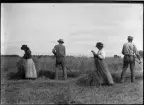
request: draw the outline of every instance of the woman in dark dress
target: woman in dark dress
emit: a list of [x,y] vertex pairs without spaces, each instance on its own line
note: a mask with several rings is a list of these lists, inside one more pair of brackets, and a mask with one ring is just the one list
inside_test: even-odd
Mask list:
[[31,52],[28,46],[26,45],[22,45],[21,50],[24,50],[25,53],[23,57],[25,64],[24,62],[25,74],[25,78],[30,79],[36,79],[37,77],[37,73],[36,68],[34,62],[32,58]]
[[97,54],[92,50],[91,52],[93,53],[95,61],[96,70],[97,76],[98,74],[99,82],[100,84],[104,84],[113,85],[114,83],[113,79],[109,70],[108,66],[105,61],[105,53],[103,49],[103,43],[99,42],[96,44],[96,46],[98,49],[99,50]]

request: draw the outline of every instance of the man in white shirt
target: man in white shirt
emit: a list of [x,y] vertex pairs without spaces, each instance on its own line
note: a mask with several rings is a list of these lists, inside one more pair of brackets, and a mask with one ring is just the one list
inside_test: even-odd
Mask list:
[[128,42],[123,45],[122,54],[124,55],[123,66],[123,70],[121,74],[121,82],[122,84],[125,80],[125,77],[126,71],[128,67],[129,63],[130,64],[131,76],[131,82],[134,82],[135,80],[134,71],[135,61],[135,57],[136,55],[140,62],[141,62],[140,56],[138,51],[136,47],[132,42],[133,41],[133,37],[132,36],[128,36]]

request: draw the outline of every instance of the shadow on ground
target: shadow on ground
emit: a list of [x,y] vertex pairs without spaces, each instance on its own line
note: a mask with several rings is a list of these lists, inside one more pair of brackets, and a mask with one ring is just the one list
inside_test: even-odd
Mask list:
[[[100,79],[95,77],[97,77],[97,75],[93,75],[95,74],[93,72],[91,76],[89,75],[87,75],[79,79],[78,80],[76,83],[77,85],[82,86],[99,86],[102,84],[98,83],[100,82]],[[121,73],[112,73],[112,77],[115,84],[120,83],[121,85]],[[143,78],[143,74],[136,72],[135,73],[135,79],[138,80]],[[132,79],[131,78],[131,77],[130,73],[127,73],[126,76],[125,81]],[[107,82],[105,83],[101,85],[109,85],[107,83]]]
[[50,79],[54,79],[55,73],[51,71],[41,70],[40,70],[38,74],[38,77],[43,77],[43,76]]
[[120,83],[120,76],[116,75],[117,74],[112,74],[113,79],[115,83]]
[[[42,77],[43,76],[50,79],[54,79],[55,77],[55,72],[46,70],[40,70],[39,73],[39,75],[37,76]],[[67,77],[70,78],[75,78],[79,76],[80,76],[78,72],[67,72]],[[63,76],[63,72],[59,72],[59,77],[62,77]]]
[[[25,73],[24,68],[20,68],[18,69],[17,67],[17,72],[14,70],[8,70],[10,71],[6,73],[7,75],[7,77],[5,77],[9,80],[15,80],[24,79],[25,77]],[[15,67],[14,69],[16,69]]]
[[[25,74],[24,70],[18,70],[18,72],[11,72],[7,73],[7,79],[10,80],[14,80],[25,79]],[[50,79],[54,79],[55,75],[55,72],[46,70],[41,70],[39,71],[38,72],[38,78],[44,77]],[[80,73],[78,72],[67,72],[68,79],[69,78],[75,78],[80,76]],[[59,76],[62,77],[63,76],[61,71],[60,73],[59,71]]]
[[10,72],[9,74],[8,72],[7,79],[10,80],[15,80],[24,79],[25,77],[25,73],[18,72],[14,73],[16,72]]

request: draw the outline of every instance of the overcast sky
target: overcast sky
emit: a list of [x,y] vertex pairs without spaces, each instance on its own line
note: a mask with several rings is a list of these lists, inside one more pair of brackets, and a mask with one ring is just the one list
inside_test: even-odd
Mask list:
[[2,54],[14,54],[23,55],[23,51],[20,48],[22,44],[26,44],[31,48],[32,54],[36,54],[40,55],[41,54],[52,55],[51,49],[52,51],[53,46],[57,44],[57,40],[60,38],[64,39],[66,48],[67,55],[81,55],[92,56],[91,51],[92,49],[96,51],[98,50],[95,47],[96,42],[101,41],[104,43],[104,49],[106,53],[106,56],[112,56],[116,54],[120,55],[121,53],[122,47],[125,42],[127,42],[127,36],[132,35],[134,38],[134,42],[139,51],[143,49],[143,4],[129,4],[131,3],[125,4],[120,3],[115,4],[105,3],[100,4],[100,3],[59,3],[60,4],[52,3],[10,3],[5,4],[3,3],[1,7],[1,17],[2,22],[1,33],[2,37],[1,40]]

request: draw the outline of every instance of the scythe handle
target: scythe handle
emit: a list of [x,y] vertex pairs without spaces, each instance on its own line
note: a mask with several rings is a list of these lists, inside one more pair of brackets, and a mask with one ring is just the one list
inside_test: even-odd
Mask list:
[[66,68],[67,69],[72,73],[70,69],[68,69],[67,65]]

